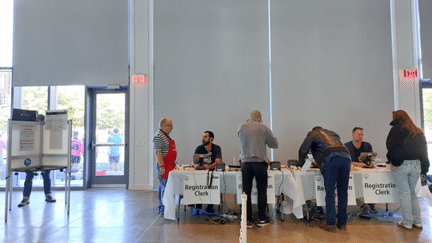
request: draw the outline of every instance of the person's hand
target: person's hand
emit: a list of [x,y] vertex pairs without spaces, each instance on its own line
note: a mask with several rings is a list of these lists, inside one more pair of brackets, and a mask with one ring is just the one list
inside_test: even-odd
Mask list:
[[205,169],[210,169],[211,167],[211,165],[207,164],[205,164],[203,165]]
[[424,174],[420,174],[421,187],[422,186],[426,186],[427,184],[427,179],[426,179]]
[[160,167],[160,173],[161,175],[165,174],[165,167]]

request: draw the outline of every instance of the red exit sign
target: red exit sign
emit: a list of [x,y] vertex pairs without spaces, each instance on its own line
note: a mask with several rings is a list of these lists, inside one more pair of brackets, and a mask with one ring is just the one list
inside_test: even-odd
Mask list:
[[131,83],[136,84],[145,84],[147,83],[147,79],[146,75],[133,75],[131,78]]
[[401,76],[404,78],[409,79],[413,79],[418,77],[418,70],[416,69],[406,69],[401,72]]

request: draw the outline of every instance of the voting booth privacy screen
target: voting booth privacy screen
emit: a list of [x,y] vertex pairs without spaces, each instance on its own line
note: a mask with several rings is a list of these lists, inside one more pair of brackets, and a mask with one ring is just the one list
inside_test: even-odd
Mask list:
[[9,150],[10,160],[8,170],[13,171],[44,170],[65,168],[68,167],[70,156],[70,141],[71,127],[70,122],[68,124],[66,111],[58,111],[56,112],[48,111],[45,122],[33,121],[19,121],[9,120]]

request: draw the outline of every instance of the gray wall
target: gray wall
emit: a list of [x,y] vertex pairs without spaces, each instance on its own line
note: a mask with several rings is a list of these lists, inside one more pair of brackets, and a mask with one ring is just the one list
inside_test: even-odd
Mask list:
[[[280,142],[280,148],[275,150],[274,159],[285,162],[291,158],[297,158],[297,151],[307,132],[317,124],[336,131],[347,143],[351,138],[351,129],[355,126],[362,126],[365,130],[365,139],[371,143],[380,156],[385,158],[385,138],[388,132],[393,106],[392,67],[389,2],[368,0],[359,1],[313,0],[300,1],[272,0],[271,4],[272,76],[272,108],[273,130]],[[225,1],[195,0],[188,1],[158,0],[155,4],[155,121],[165,116],[172,118],[174,123],[172,138],[176,140],[179,164],[190,164],[194,148],[200,144],[203,130],[212,130],[215,134],[215,142],[222,147],[223,161],[231,165],[233,156],[237,159],[240,148],[236,132],[238,125],[246,120],[251,110],[258,109],[263,113],[265,125],[270,125],[270,107],[268,37],[268,16],[267,1]]]
[[385,140],[390,128],[389,124],[393,108],[393,91],[390,17],[389,2],[371,0],[351,1],[328,0],[324,1],[310,0],[297,1],[271,0],[271,6],[273,109],[273,129],[280,141],[280,148],[275,151],[275,160],[285,161],[290,158],[297,158],[298,149],[308,131],[317,125],[333,130],[339,134],[345,143],[352,139],[351,131],[353,127],[358,126],[365,128],[365,141],[369,141],[381,157],[385,159]]
[[176,142],[179,162],[183,164],[191,163],[195,147],[201,144],[202,135],[205,130],[212,130],[215,135],[215,143],[222,147],[223,161],[231,164],[234,156],[238,159],[240,148],[237,136],[237,126],[248,119],[250,111],[257,109],[262,112],[265,124],[269,124],[269,91],[267,2],[259,0],[240,1],[224,0],[220,1],[196,0],[188,1],[164,0],[155,2],[154,14],[155,18],[154,42],[155,68],[155,130],[158,130],[158,121],[163,117],[172,118],[174,127],[171,136]]
[[128,65],[128,0],[85,0],[63,1],[41,0],[36,1],[28,0],[14,1],[14,32],[13,55],[13,86],[75,85],[79,84],[88,85],[127,84],[129,72]]
[[420,27],[421,43],[422,47],[421,48],[422,55],[423,73],[423,78],[428,78],[428,79],[432,78],[432,20],[432,5],[430,0],[418,0],[419,2]]

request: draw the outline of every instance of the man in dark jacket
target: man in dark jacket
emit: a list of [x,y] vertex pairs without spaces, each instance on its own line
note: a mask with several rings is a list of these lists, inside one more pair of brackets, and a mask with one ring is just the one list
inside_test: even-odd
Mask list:
[[350,154],[338,135],[334,132],[318,126],[310,131],[299,149],[299,164],[302,166],[310,149],[315,161],[320,169],[324,179],[324,183],[326,194],[326,224],[319,225],[321,226],[319,227],[325,230],[336,233],[336,216],[334,192],[337,185],[338,204],[337,227],[341,230],[346,230],[347,216],[348,186],[351,160]]

